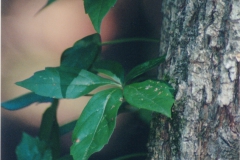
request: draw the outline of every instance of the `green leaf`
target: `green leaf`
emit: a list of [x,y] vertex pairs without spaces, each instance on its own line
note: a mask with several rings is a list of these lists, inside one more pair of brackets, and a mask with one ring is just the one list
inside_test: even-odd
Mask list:
[[17,159],[20,160],[52,160],[51,150],[50,149],[44,141],[40,141],[39,138],[34,138],[25,133],[23,133],[23,136],[21,142],[17,147],[16,149]]
[[63,53],[61,57],[61,66],[66,67],[82,69],[84,69],[88,70],[91,65],[96,58],[101,52],[101,47],[100,42],[101,44],[101,39],[99,34],[94,34],[89,36],[88,36],[76,42],[73,46],[73,47],[66,49]]
[[[75,69],[73,70],[79,71],[82,69],[89,70],[93,63],[97,57],[101,52],[101,39],[99,34],[94,34],[89,36],[88,36],[76,42],[73,46],[73,47],[66,49],[63,53],[61,57],[61,62],[60,67],[70,68],[68,69],[70,70]],[[77,77],[72,76],[72,77],[67,79],[65,83],[69,84]],[[62,93],[65,93],[67,91],[68,87],[68,85],[64,85],[66,86],[62,86],[61,91],[62,89]],[[62,74],[62,72],[60,72],[60,77],[61,79],[65,79],[65,74]]]
[[48,0],[46,4],[36,13],[39,13],[40,12],[51,4],[57,0]]
[[164,55],[158,58],[153,59],[149,61],[143,63],[133,68],[127,75],[125,79],[125,83],[133,79],[149,70],[153,68],[159,64],[165,61],[165,56],[167,55]]
[[60,127],[60,135],[63,135],[73,130],[77,122],[76,120],[71,122],[70,122]]
[[118,110],[122,102],[122,90],[118,88],[113,88],[107,90],[101,91],[94,95],[90,100],[87,105],[84,109],[81,115],[73,132],[73,136],[72,137],[73,141],[73,145],[71,147],[71,154],[74,159],[87,160],[90,156],[92,154],[102,149],[105,144],[108,143],[110,137],[115,127],[116,122],[116,118]]
[[113,61],[103,60],[102,61],[98,61],[94,64],[93,69],[108,76],[120,84],[124,83],[123,82],[124,76],[124,70],[122,66],[118,63]]
[[44,6],[48,6],[57,0],[48,0],[47,4]]
[[95,29],[98,33],[100,33],[100,29],[102,20],[106,14],[107,14],[110,9],[110,8],[114,6],[117,0],[84,0],[84,4],[85,12],[90,15],[89,16]]
[[57,68],[46,68],[45,70],[36,72],[32,77],[23,81],[15,83],[18,85],[28,89],[36,93],[37,94],[48,97],[57,98],[76,98],[84,95],[88,93],[96,88],[100,86],[111,84],[115,85],[119,85],[112,81],[101,77],[94,74],[85,70],[81,70],[80,72],[71,68],[55,67]]
[[54,160],[60,156],[60,143],[59,126],[57,120],[57,115],[58,101],[59,100],[55,99],[52,104],[44,113],[42,117],[42,120],[40,128],[39,135],[40,140],[44,141],[50,146],[52,151],[52,156]]
[[4,102],[1,103],[2,108],[9,110],[16,110],[21,109],[30,105],[34,103],[41,103],[52,102],[53,100],[52,98],[40,96],[36,94],[31,92],[32,93],[28,93],[14,99]]
[[124,97],[129,104],[138,108],[142,108],[153,111],[161,113],[167,116],[167,117],[171,117],[171,108],[174,102],[174,98],[171,91],[172,89],[170,86],[165,83],[163,83],[159,81],[148,80],[146,81],[132,84],[125,86],[123,94],[124,94]]

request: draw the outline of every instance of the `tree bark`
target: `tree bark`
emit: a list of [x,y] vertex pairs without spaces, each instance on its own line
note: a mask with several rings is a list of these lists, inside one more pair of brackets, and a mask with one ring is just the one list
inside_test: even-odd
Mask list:
[[148,146],[149,152],[148,159],[151,160],[208,160],[212,159],[231,160],[240,160],[240,56],[240,0],[162,0],[162,21],[161,34],[160,55],[167,54],[167,63],[159,67],[159,78],[167,77],[172,85],[176,90],[175,103],[172,109],[172,118],[170,119],[162,115],[154,113],[153,119],[151,123],[151,128]]

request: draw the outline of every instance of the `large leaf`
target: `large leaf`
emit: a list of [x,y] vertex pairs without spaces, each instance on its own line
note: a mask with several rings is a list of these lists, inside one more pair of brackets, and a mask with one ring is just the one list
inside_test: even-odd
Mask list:
[[123,93],[125,98],[128,103],[138,108],[143,108],[149,110],[158,112],[163,114],[167,116],[167,117],[171,117],[171,108],[174,102],[174,98],[172,94],[172,88],[168,85],[166,83],[162,83],[158,81],[148,80],[143,82],[131,84],[126,86]]
[[[95,34],[88,36],[76,42],[73,46],[73,47],[66,49],[63,53],[61,57],[61,62],[60,66],[62,67],[66,67],[70,70],[75,69],[73,70],[79,71],[82,69],[89,70],[93,63],[97,57],[101,53],[101,49],[100,42],[101,44],[101,39],[99,34]],[[61,72],[60,73],[60,78],[66,80],[64,81],[69,84],[77,77],[72,76],[71,78],[65,79],[65,74]],[[66,85],[61,87],[62,93],[66,93],[67,89],[68,89],[68,85]]]
[[103,78],[85,70],[80,71],[69,68],[58,67],[54,68],[46,68],[45,70],[36,72],[32,77],[23,81],[15,83],[18,85],[28,89],[36,93],[37,94],[44,96],[56,98],[76,98],[84,95],[88,93],[98,87],[103,85],[114,84],[116,85],[116,83],[110,80]]
[[97,55],[101,53],[101,48],[100,44],[101,42],[100,35],[98,34],[95,34],[88,36],[76,42],[73,46],[73,47],[66,49],[63,53],[61,57],[61,66],[68,67],[76,68],[80,69],[84,69],[88,70],[97,56]]
[[73,141],[73,145],[71,147],[71,154],[75,160],[87,160],[91,154],[98,151],[102,149],[104,145],[108,142],[111,135],[115,127],[117,113],[120,106],[122,102],[122,90],[118,88],[113,88],[99,92],[92,97],[83,111],[81,115],[73,132],[73,136],[72,137]]
[[39,135],[40,140],[44,141],[51,147],[52,155],[53,159],[59,158],[60,154],[60,141],[59,126],[57,120],[57,115],[58,101],[59,100],[55,99],[52,104],[44,113],[42,117],[42,120],[40,128]]
[[52,102],[53,100],[52,98],[46,97],[41,96],[31,92],[11,100],[1,103],[1,106],[6,109],[9,110],[16,110],[21,109],[30,105],[34,103],[39,103]]
[[124,76],[124,71],[123,67],[119,63],[112,61],[104,60],[100,60],[102,61],[97,61],[94,65],[93,69],[108,76],[120,84],[124,83],[123,82]]
[[21,142],[18,146],[16,150],[16,152],[18,160],[52,160],[51,150],[50,149],[44,141],[40,141],[39,138],[34,138],[25,133],[23,133],[23,136]]
[[153,68],[159,64],[165,61],[165,56],[167,55],[164,55],[158,58],[153,59],[149,61],[143,63],[133,68],[127,75],[125,79],[125,82],[127,82],[131,80],[144,73]]
[[95,29],[98,33],[100,33],[100,29],[102,20],[107,13],[110,9],[112,7],[113,7],[117,0],[84,0],[84,4],[85,12],[90,15],[89,16]]

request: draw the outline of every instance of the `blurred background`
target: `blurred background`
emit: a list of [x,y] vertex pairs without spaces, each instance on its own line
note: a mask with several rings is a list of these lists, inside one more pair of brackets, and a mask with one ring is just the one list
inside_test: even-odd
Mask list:
[[[1,89],[1,101],[6,101],[19,96],[30,91],[23,88],[16,86],[15,82],[23,80],[30,77],[33,73],[46,67],[54,67],[59,65],[60,57],[64,50],[72,46],[74,42],[88,35],[95,33],[88,16],[84,11],[83,4],[83,0],[58,0],[40,12],[36,13],[46,4],[47,0],[1,0],[1,7],[2,15],[1,19],[2,25],[2,37],[1,51],[2,57],[1,62],[2,66]],[[161,18],[160,13],[161,0],[118,0],[116,4],[103,20],[101,33],[102,41],[107,41],[122,38],[142,37],[159,38],[160,22]],[[16,111],[9,111],[1,108],[2,117],[1,138],[2,160],[16,160],[15,149],[21,140],[22,132],[27,132],[33,136],[37,135],[41,120],[42,114],[50,104],[35,104],[23,109]],[[122,155],[139,152],[147,152],[146,146],[148,134],[148,127],[135,113],[125,113],[118,116],[117,127],[108,145],[100,152],[93,155],[91,159],[100,160],[108,160]],[[145,61],[158,56],[159,44],[138,42],[115,45],[104,47],[101,56],[105,59],[115,60],[121,63],[127,72],[133,67]],[[87,96],[72,100],[61,100],[58,112],[58,121],[61,126],[70,121],[78,118],[89,99]],[[71,133],[62,137],[62,146],[63,154],[68,153],[71,142]],[[149,74],[156,76],[157,69]]]

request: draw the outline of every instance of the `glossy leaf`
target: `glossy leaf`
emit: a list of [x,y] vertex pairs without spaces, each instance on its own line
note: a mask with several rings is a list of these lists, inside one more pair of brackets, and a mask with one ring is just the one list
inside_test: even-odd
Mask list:
[[95,63],[93,69],[108,76],[120,84],[122,84],[124,79],[124,70],[122,66],[118,63],[113,61],[103,60],[101,61],[99,61]]
[[125,82],[127,82],[146,72],[155,67],[159,64],[165,61],[165,56],[165,55],[158,58],[153,59],[149,61],[143,63],[133,68],[127,75],[125,79]]
[[84,95],[90,92],[96,88],[100,86],[111,84],[115,84],[116,86],[116,83],[110,80],[103,78],[85,70],[81,70],[80,72],[71,68],[71,70],[68,68],[59,67],[55,68],[46,68],[45,70],[36,72],[32,77],[23,81],[15,83],[18,85],[28,89],[36,93],[37,94],[48,97],[59,98],[76,98]]
[[94,34],[89,36],[88,36],[76,42],[73,46],[73,47],[66,49],[63,53],[61,57],[61,66],[66,67],[82,69],[84,69],[88,70],[91,65],[96,58],[101,52],[101,48],[100,44],[101,42],[100,35],[98,34]]
[[94,95],[90,100],[87,105],[84,109],[81,115],[73,132],[73,144],[71,147],[71,154],[75,160],[76,159],[87,160],[90,156],[92,154],[102,149],[105,144],[108,143],[110,137],[115,127],[116,122],[116,118],[119,107],[122,102],[122,90],[117,88],[113,88],[107,90],[101,91]]
[[124,97],[129,104],[138,108],[142,108],[153,111],[161,113],[167,116],[167,117],[171,117],[171,108],[174,102],[174,98],[171,91],[172,89],[170,86],[165,83],[162,83],[158,81],[148,80],[146,81],[132,84],[125,86],[123,94],[124,94]]
[[117,0],[84,0],[84,4],[85,12],[90,15],[89,16],[95,29],[98,33],[100,33],[100,29],[102,21],[102,20],[104,17],[108,12],[115,4]]
[[[97,57],[101,53],[101,49],[100,42],[101,44],[101,39],[99,34],[95,34],[88,36],[76,42],[73,46],[73,47],[66,49],[63,53],[61,57],[61,62],[60,66],[62,67],[69,68],[69,70],[73,70],[72,69],[80,71],[82,69],[88,70],[90,68]],[[64,78],[65,76],[66,75],[61,73],[63,72],[60,72],[60,78],[65,80],[67,82],[66,83],[70,84],[76,77],[72,76],[71,78],[66,79]],[[62,92],[64,93],[67,91],[68,87],[68,85],[65,85],[61,87]]]
[[42,117],[42,120],[40,128],[39,135],[40,140],[44,141],[51,147],[52,155],[53,159],[59,158],[60,154],[60,141],[59,126],[57,120],[57,115],[58,101],[59,100],[55,99],[52,104],[44,113]]
[[23,133],[22,139],[20,144],[18,145],[16,150],[17,158],[19,160],[52,160],[51,150],[50,149],[44,141],[40,141],[39,138],[34,138],[25,133]]
[[31,92],[32,93],[28,93],[14,99],[1,103],[2,108],[4,108],[8,110],[16,110],[21,109],[30,105],[34,103],[41,103],[52,102],[53,100],[52,98],[46,97],[41,96]]

